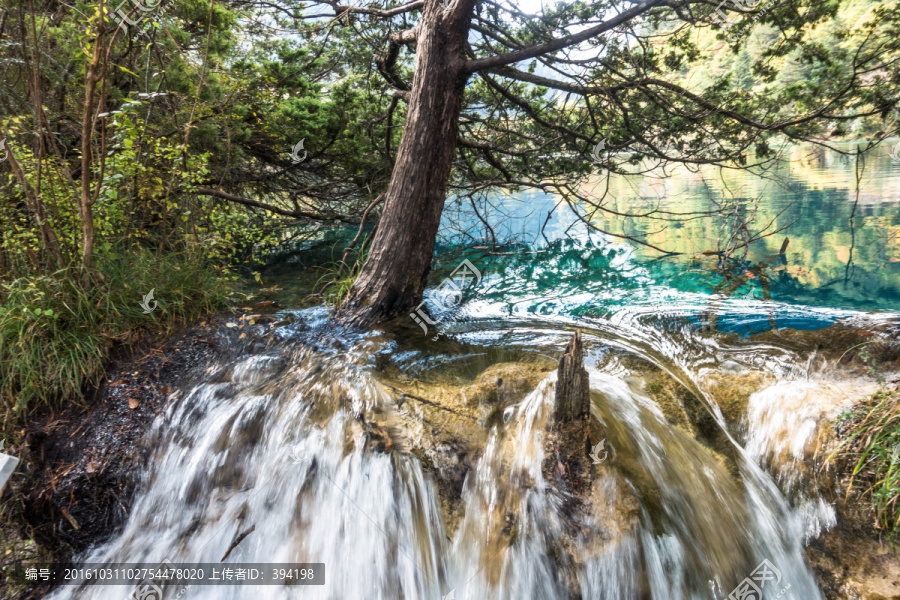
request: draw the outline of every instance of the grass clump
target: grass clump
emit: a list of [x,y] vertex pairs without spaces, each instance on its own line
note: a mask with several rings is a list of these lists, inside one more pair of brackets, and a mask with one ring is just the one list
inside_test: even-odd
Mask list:
[[863,497],[867,497],[872,503],[877,520],[877,526],[883,530],[892,545],[896,545],[900,528],[900,388],[877,392],[865,403],[838,417],[838,430],[844,439],[830,458],[837,458],[852,469],[848,469],[850,476],[847,485],[848,495],[856,485]]
[[[99,256],[94,282],[87,290],[81,283],[82,270],[74,267],[46,275],[27,277],[0,284],[0,406],[3,410],[2,427],[5,432],[13,421],[41,404],[59,405],[63,400],[79,401],[102,380],[112,346],[116,344],[130,344],[147,332],[168,332],[178,322],[185,322],[226,306],[230,292],[230,284],[220,272],[195,256],[185,253],[158,255],[136,247],[115,253],[111,252]],[[148,302],[151,312],[146,314],[140,303],[153,288],[155,300]]]
[[314,287],[322,290],[316,296],[335,311],[340,310],[346,300],[353,285],[362,269],[365,259],[364,253],[358,253],[354,262],[347,267],[343,262],[332,268],[326,268]]

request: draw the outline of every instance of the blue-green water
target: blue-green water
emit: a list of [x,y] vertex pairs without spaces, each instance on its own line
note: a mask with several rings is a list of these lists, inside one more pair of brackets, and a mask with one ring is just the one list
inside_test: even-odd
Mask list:
[[[893,163],[888,146],[877,149],[867,158],[857,190],[855,159],[815,148],[793,148],[766,174],[711,169],[695,173],[677,169],[665,177],[600,175],[581,190],[599,203],[600,191],[609,188],[601,205],[621,213],[644,213],[655,208],[675,212],[710,211],[717,203],[739,209],[753,231],[768,226],[779,233],[751,243],[745,256],[740,252],[721,269],[713,252],[734,227],[733,219],[715,216],[670,223],[650,217],[621,217],[597,211],[590,221],[604,231],[632,236],[678,254],[666,255],[635,243],[588,230],[559,197],[534,191],[492,196],[475,202],[482,216],[487,216],[500,247],[492,247],[490,233],[474,214],[469,199],[447,200],[433,279],[435,285],[466,256],[471,259],[485,279],[467,295],[468,314],[474,317],[533,316],[578,320],[583,317],[665,319],[710,326],[710,314],[717,329],[748,333],[772,327],[810,329],[825,326],[838,319],[875,311],[877,320],[894,318],[900,309],[900,164]],[[790,239],[783,257],[778,255],[785,238]]]

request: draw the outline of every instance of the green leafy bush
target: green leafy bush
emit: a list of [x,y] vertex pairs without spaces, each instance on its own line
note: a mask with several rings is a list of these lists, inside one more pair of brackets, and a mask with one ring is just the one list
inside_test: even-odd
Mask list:
[[[17,279],[0,285],[0,398],[4,412],[4,430],[10,422],[38,404],[59,404],[64,400],[82,400],[87,392],[102,380],[111,347],[117,343],[129,345],[146,332],[169,331],[176,324],[225,307],[232,292],[226,275],[195,255],[184,253],[171,253],[159,256],[136,247],[106,251],[100,255],[98,281],[86,292],[75,269],[65,269],[52,274]],[[147,305],[155,308],[147,315],[140,302],[152,290],[155,299]]]

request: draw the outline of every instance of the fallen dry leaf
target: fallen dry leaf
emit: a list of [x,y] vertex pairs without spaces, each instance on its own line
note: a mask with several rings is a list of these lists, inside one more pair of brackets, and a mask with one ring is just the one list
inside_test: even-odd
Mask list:
[[80,528],[79,524],[69,513],[66,509],[62,508],[61,507],[60,511],[63,515],[70,523],[74,529],[79,530]]
[[170,386],[166,385],[161,388],[161,393],[164,395],[168,395],[170,391]]
[[91,461],[86,465],[85,470],[88,474],[96,472],[99,466],[95,461]]

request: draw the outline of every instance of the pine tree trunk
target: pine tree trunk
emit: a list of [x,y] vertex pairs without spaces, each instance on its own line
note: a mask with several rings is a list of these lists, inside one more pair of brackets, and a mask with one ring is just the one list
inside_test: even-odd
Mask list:
[[408,311],[421,300],[429,272],[457,138],[464,89],[467,77],[463,70],[465,41],[471,16],[471,2],[447,7],[436,0],[427,0],[418,26],[414,77],[406,120],[383,210],[369,255],[339,315],[342,321],[359,327],[384,321]]

